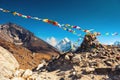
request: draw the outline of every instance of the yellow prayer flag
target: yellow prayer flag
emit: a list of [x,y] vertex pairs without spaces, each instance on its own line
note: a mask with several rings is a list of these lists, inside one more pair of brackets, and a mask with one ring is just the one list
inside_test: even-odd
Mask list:
[[18,12],[13,12],[14,17],[17,13]]
[[48,22],[48,19],[43,19],[43,22]]

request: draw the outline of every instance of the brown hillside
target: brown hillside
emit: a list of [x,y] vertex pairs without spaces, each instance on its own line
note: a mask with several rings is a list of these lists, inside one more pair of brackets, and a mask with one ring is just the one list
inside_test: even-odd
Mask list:
[[37,53],[33,55],[31,51],[21,46],[17,46],[11,43],[4,40],[0,39],[0,46],[1,46],[10,51],[14,56],[17,60],[20,65],[20,68],[25,69],[32,69],[36,67],[37,67],[38,64],[40,64],[40,60],[44,59],[49,60],[50,60],[51,56],[49,54]]

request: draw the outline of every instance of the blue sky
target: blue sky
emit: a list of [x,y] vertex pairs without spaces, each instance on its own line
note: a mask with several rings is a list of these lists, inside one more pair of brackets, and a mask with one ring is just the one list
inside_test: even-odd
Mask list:
[[[26,15],[36,16],[42,18],[46,18],[57,21],[60,23],[65,24],[77,25],[80,26],[85,29],[94,29],[94,30],[102,33],[104,35],[97,38],[99,39],[101,43],[107,43],[109,44],[117,40],[120,41],[120,35],[118,36],[105,36],[104,33],[108,32],[112,33],[116,32],[120,33],[120,0],[0,0],[0,7],[6,9],[19,12]],[[24,19],[20,17],[14,16],[10,14],[0,12],[0,24],[2,24],[8,22],[12,22],[20,25],[24,27],[32,32],[37,36],[42,39],[45,40],[50,37],[54,37],[59,41],[65,37],[67,37],[74,42],[75,41],[79,38],[75,35],[74,35],[55,26],[38,21],[28,19]],[[83,32],[79,31],[76,32],[83,34]]]

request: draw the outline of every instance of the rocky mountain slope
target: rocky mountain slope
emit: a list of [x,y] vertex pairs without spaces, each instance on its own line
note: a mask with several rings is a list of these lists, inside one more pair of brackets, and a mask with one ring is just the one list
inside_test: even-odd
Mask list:
[[25,47],[33,52],[42,53],[54,55],[58,55],[59,53],[56,49],[48,44],[42,40],[36,37],[34,34],[27,30],[23,28],[22,27],[12,23],[8,23],[6,24],[0,25],[0,38],[1,38],[7,41],[15,44],[16,45],[20,45]]
[[7,50],[11,52],[18,62],[20,66],[21,69],[33,69],[38,66],[41,62],[41,60],[45,59],[46,60],[50,60],[52,56],[56,56],[60,54],[59,53],[55,48],[51,46],[47,43],[40,39],[35,36],[34,35],[34,34],[27,30],[15,24],[11,23],[7,23],[7,24],[0,25],[0,46],[1,46]]

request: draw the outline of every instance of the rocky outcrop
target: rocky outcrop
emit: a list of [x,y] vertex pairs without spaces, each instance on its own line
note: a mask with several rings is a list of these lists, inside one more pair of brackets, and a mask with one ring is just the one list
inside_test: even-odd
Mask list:
[[3,80],[7,80],[7,77],[8,79],[11,75],[12,77],[12,75],[16,68],[17,70],[19,67],[19,65],[17,61],[12,54],[13,53],[11,53],[7,50],[0,46],[0,66],[1,64],[0,69],[0,79]]

